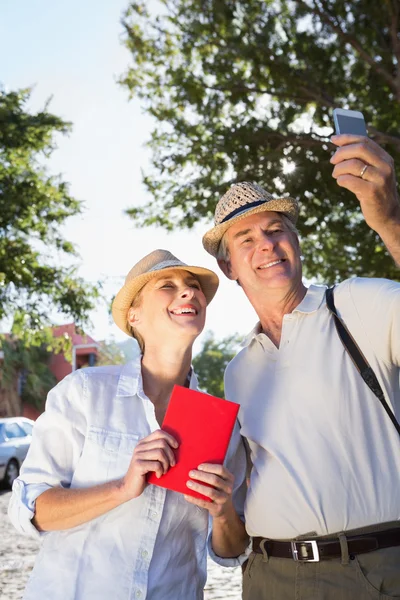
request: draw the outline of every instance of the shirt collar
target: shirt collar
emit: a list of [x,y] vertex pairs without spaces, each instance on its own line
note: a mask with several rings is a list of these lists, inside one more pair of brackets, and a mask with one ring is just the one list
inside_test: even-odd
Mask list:
[[[136,357],[136,358],[122,366],[117,388],[117,396],[121,397],[134,396],[143,391],[141,368],[141,355]],[[189,385],[190,389],[198,389],[198,380],[192,366],[191,368],[190,384]]]
[[[324,299],[327,286],[325,286],[311,284],[307,290],[306,294],[298,306],[292,311],[293,313],[298,312],[305,314],[309,314],[317,311],[321,305]],[[261,324],[259,320],[252,330],[244,339],[241,344],[242,348],[248,346],[254,338],[256,338],[261,332]]]
[[313,284],[309,286],[306,294],[303,299],[300,303],[293,311],[294,312],[308,313],[316,312],[319,308],[324,299],[327,286],[315,285]]
[[253,339],[257,337],[257,335],[261,333],[261,325],[260,321],[258,321],[254,328],[251,331],[243,340],[239,345],[243,348],[249,345]]
[[192,366],[191,368],[191,373],[189,387],[190,389],[194,389],[197,390],[198,386],[198,380],[193,368]]
[[117,396],[124,397],[137,395],[138,391],[142,386],[141,365],[141,355],[138,356],[124,365],[123,365],[121,370],[117,388]]

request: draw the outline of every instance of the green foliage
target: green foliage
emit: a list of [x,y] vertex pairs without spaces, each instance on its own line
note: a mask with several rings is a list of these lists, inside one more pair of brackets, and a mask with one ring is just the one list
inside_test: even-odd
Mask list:
[[118,344],[118,348],[123,354],[125,358],[125,362],[133,360],[140,354],[140,350],[138,344],[134,338],[131,338],[119,343]]
[[16,326],[38,332],[51,311],[57,310],[79,323],[84,323],[98,293],[95,287],[87,284],[77,275],[75,266],[63,266],[77,256],[73,245],[62,237],[60,230],[67,218],[81,213],[81,203],[69,195],[67,184],[58,177],[50,176],[43,164],[55,148],[55,134],[67,134],[72,126],[47,111],[47,107],[35,114],[28,113],[26,106],[30,96],[29,90],[7,93],[0,88],[0,319],[17,313]]
[[56,383],[56,379],[49,368],[49,361],[52,354],[69,348],[71,341],[64,338],[53,338],[51,328],[41,330],[40,334],[17,337],[11,336],[6,338],[2,335],[0,346],[4,354],[1,385],[6,389],[13,389],[18,378],[22,377],[23,381],[21,397],[22,402],[29,403],[42,410],[48,392]]
[[203,344],[201,351],[193,358],[193,366],[198,378],[200,388],[217,397],[224,397],[224,372],[227,365],[237,352],[240,339],[237,334],[230,336],[219,341],[215,340],[212,332],[209,332]]
[[[217,200],[234,181],[255,181],[276,194],[288,193],[301,200],[300,232],[303,240],[305,275],[332,282],[354,274],[398,278],[398,272],[377,236],[363,222],[356,197],[336,185],[329,160],[335,147],[328,140],[332,132],[332,109],[336,106],[362,110],[369,125],[369,134],[394,157],[400,176],[400,42],[398,36],[400,13],[397,1],[357,0],[351,3],[340,0],[162,0],[159,14],[149,13],[144,2],[132,2],[124,15],[125,42],[132,55],[132,66],[121,80],[133,96],[140,98],[145,111],[154,117],[156,124],[149,143],[152,150],[152,170],[143,179],[154,200],[147,205],[128,209],[128,214],[140,225],[158,224],[169,230],[179,227],[191,227],[200,220],[211,220]],[[284,160],[297,167],[292,173],[286,172]]]
[[115,341],[111,340],[112,341],[103,341],[99,342],[98,355],[96,362],[96,366],[111,365],[118,365],[126,363],[126,358],[124,353],[122,349]]

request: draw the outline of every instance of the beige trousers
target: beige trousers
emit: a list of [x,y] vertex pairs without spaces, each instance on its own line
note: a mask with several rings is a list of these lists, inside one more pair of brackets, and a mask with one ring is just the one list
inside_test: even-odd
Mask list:
[[400,599],[400,546],[368,553],[317,562],[296,562],[291,559],[283,559],[251,553],[243,575],[243,600],[379,600]]

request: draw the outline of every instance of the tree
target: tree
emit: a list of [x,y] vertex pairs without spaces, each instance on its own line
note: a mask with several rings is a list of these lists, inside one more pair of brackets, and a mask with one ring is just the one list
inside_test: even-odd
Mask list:
[[76,274],[76,267],[71,264],[76,252],[72,244],[63,238],[60,229],[68,217],[79,214],[83,205],[68,194],[68,186],[60,177],[50,176],[43,164],[55,148],[55,135],[59,133],[66,134],[70,129],[70,124],[49,113],[46,106],[42,111],[32,114],[26,108],[30,95],[30,90],[7,92],[0,88],[0,318],[14,316],[14,334],[28,330],[40,333],[40,327],[47,321],[49,313],[57,310],[81,324],[85,322],[98,294],[95,286],[87,284]]
[[[38,336],[32,344],[32,338],[29,342],[24,335],[18,337],[8,336],[2,340],[1,346],[4,356],[1,373],[1,387],[11,394],[18,380],[18,397],[20,403],[27,402],[42,411],[49,390],[58,382],[48,366],[53,352],[64,350],[72,345],[69,339],[69,344],[62,338],[54,338],[51,328],[46,328],[41,331],[40,342]],[[13,407],[13,413],[17,415],[21,414],[22,404]]]
[[199,384],[200,388],[217,397],[224,397],[224,372],[227,365],[237,352],[240,339],[236,334],[225,338],[219,341],[215,340],[212,332],[209,332],[205,339],[201,351],[193,358],[193,366],[199,380]]
[[127,360],[123,350],[120,344],[118,344],[113,340],[108,341],[102,340],[104,341],[99,342],[98,355],[96,362],[96,366],[113,365],[119,365],[124,364]]
[[287,193],[301,200],[300,232],[303,238],[305,275],[332,282],[354,274],[398,278],[398,272],[377,236],[363,221],[356,198],[336,185],[329,160],[335,147],[328,141],[332,132],[332,109],[336,106],[363,110],[370,135],[393,155],[400,176],[400,6],[398,0],[357,0],[353,2],[342,0],[163,0],[160,12],[151,14],[144,3],[132,2],[124,16],[125,42],[132,55],[132,65],[121,79],[132,95],[141,99],[144,110],[155,118],[156,124],[149,143],[152,150],[152,169],[143,179],[154,200],[144,206],[130,208],[127,212],[140,225],[158,224],[170,230],[179,227],[191,227],[200,220],[210,220],[218,199],[234,181],[255,181],[277,194]]

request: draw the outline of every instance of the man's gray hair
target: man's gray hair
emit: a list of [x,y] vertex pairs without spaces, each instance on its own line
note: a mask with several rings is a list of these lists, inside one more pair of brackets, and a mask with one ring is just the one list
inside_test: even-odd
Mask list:
[[[229,250],[228,243],[227,230],[221,239],[218,249],[217,256],[217,260],[222,260],[226,262],[229,260],[230,255]],[[295,225],[290,218],[286,215],[282,213],[278,213],[288,230],[292,232],[299,238],[299,233]]]

